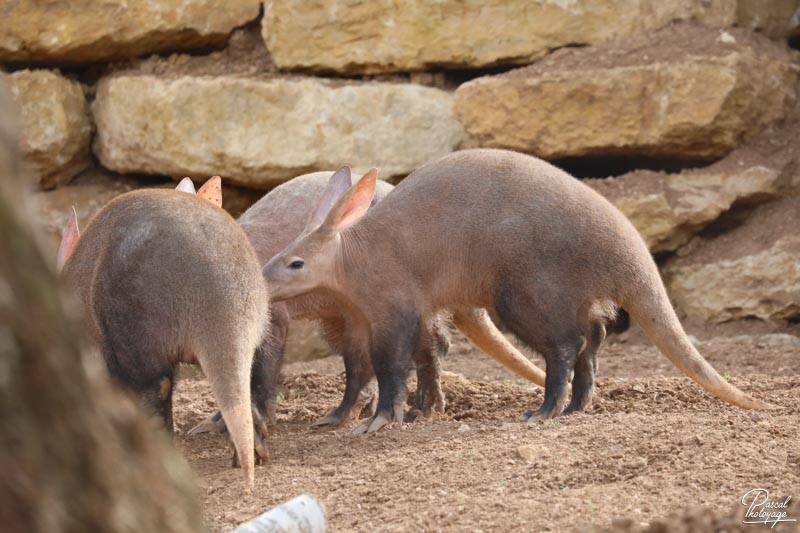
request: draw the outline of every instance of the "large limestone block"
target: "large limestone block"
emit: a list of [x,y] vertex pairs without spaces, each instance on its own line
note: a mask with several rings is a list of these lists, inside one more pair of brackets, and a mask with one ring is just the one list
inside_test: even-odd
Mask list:
[[516,149],[546,158],[594,155],[636,155],[706,160],[720,157],[785,115],[794,101],[798,69],[788,51],[760,36],[737,31],[719,32],[685,24],[627,42],[559,52],[534,65],[499,75],[478,78],[460,86],[455,95],[455,110],[473,145]]
[[91,126],[86,100],[81,85],[52,71],[42,70],[22,70],[9,75],[0,75],[0,81],[8,83],[15,100],[20,108],[22,133],[21,148],[27,162],[27,172],[42,188],[49,189],[67,182],[89,165],[90,159],[89,147],[91,135]]
[[631,220],[653,252],[671,251],[686,243],[691,237],[733,208],[771,201],[783,196],[800,195],[800,145],[797,141],[797,132],[800,128],[800,106],[796,105],[785,120],[778,126],[768,128],[753,141],[733,152],[718,162],[706,167],[671,174],[642,170],[628,173],[615,178],[584,180],[590,186],[610,200]]
[[744,318],[777,319],[795,319],[800,317],[800,235],[797,228],[800,217],[800,197],[791,197],[757,207],[743,224],[728,232],[709,240],[695,239],[674,259],[667,264],[663,271],[669,292],[677,306],[691,316],[714,322]]
[[688,241],[694,234],[715,220],[735,203],[758,202],[778,197],[790,184],[789,176],[778,169],[765,166],[754,166],[739,171],[717,170],[712,167],[705,170],[675,174],[666,174],[648,171],[637,171],[619,177],[600,180],[587,180],[588,184],[615,204],[631,221],[640,233],[652,252],[672,251]]
[[407,174],[432,158],[444,155],[459,145],[464,132],[452,114],[452,95],[441,90],[410,84],[369,83],[330,83],[315,79],[249,79],[225,76],[216,78],[183,77],[169,80],[148,76],[123,76],[101,80],[93,107],[97,128],[94,151],[104,166],[118,172],[202,177],[218,174],[234,183],[253,188],[271,187],[300,174],[350,164],[360,171],[377,166],[382,178]]
[[6,7],[0,7],[0,62],[84,62],[136,56],[151,52],[188,49],[221,45],[233,29],[257,18],[259,13],[260,0],[86,0],[52,1],[30,0],[18,0],[2,3]]
[[471,68],[503,64],[527,64],[562,46],[595,43],[609,39],[622,38],[664,26],[675,20],[696,19],[712,25],[726,26],[736,22],[736,0],[713,0],[701,2],[685,0],[437,0],[309,0],[298,7],[296,0],[266,0],[262,24],[264,39],[276,63],[283,68],[354,73],[418,70],[437,66]]

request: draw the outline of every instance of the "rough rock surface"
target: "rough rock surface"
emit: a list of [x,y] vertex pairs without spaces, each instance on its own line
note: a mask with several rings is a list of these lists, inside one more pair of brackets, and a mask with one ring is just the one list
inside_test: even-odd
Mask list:
[[0,6],[0,62],[79,63],[137,56],[147,53],[169,50],[184,50],[222,45],[232,29],[258,18],[260,0],[108,0],[101,2],[90,0],[73,0],[60,2],[27,0],[17,0]]
[[[365,2],[358,0],[317,0],[305,2],[301,11],[294,0],[270,0],[265,3],[265,14],[262,22],[264,39],[277,64],[283,68],[354,73],[418,70],[434,66],[472,68],[503,64],[526,64],[544,56],[553,49],[569,45],[591,44],[610,39],[621,38],[665,26],[673,20],[696,19],[712,25],[726,26],[736,22],[736,0],[712,0],[704,3],[681,0],[614,0],[599,2],[591,0],[493,0],[482,2],[411,0],[384,0]],[[753,13],[758,14],[767,6],[753,6]]]
[[630,219],[642,235],[652,252],[675,250],[706,225],[715,220],[735,203],[762,201],[777,197],[789,180],[787,176],[776,169],[763,166],[756,166],[736,172],[715,172],[713,167],[703,170],[669,175],[650,171],[637,171],[615,178],[589,181],[591,186],[610,200]]
[[782,123],[767,129],[753,141],[731,153],[723,159],[707,167],[670,174],[645,170],[631,172],[615,178],[601,179],[586,179],[586,183],[609,199],[633,222],[653,252],[671,251],[686,243],[691,237],[734,207],[765,202],[786,195],[800,195],[800,145],[797,141],[797,132],[800,127],[800,106],[796,105]]
[[101,80],[93,108],[97,129],[94,151],[104,166],[117,172],[204,177],[215,174],[246,187],[266,188],[301,174],[348,164],[361,172],[376,166],[382,178],[407,174],[428,160],[448,153],[459,145],[464,132],[452,114],[452,96],[445,91],[411,84],[373,83],[330,83],[315,79],[250,79],[232,76],[210,78],[186,76],[174,79],[122,75]]
[[697,237],[679,251],[679,256],[669,261],[663,272],[670,294],[677,306],[691,316],[716,323],[741,318],[780,319],[797,319],[800,315],[800,235],[797,230],[800,217],[800,197],[790,197],[756,207],[741,225],[732,230],[707,239]]
[[785,115],[794,101],[798,68],[790,52],[765,38],[740,31],[712,31],[685,23],[617,44],[609,43],[590,48],[559,51],[536,64],[500,75],[481,77],[464,84],[456,91],[455,110],[473,145],[516,149],[547,158],[593,155],[635,155],[700,160],[719,158]]
[[56,72],[44,70],[22,70],[9,75],[0,74],[0,82],[8,82],[12,93],[20,109],[22,133],[21,148],[28,165],[28,173],[42,188],[49,189],[65,183],[87,167],[90,161],[89,147],[91,134],[91,126],[88,109],[83,90],[80,84],[64,77]]

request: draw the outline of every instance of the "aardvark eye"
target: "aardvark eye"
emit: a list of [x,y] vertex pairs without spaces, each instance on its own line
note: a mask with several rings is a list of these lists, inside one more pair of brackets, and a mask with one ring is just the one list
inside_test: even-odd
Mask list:
[[299,259],[293,261],[289,264],[289,268],[292,269],[296,270],[301,269],[304,267],[304,261]]

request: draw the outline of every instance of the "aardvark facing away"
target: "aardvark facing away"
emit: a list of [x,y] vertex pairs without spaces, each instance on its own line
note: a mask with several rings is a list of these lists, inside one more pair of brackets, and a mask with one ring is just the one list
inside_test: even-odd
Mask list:
[[[227,213],[204,198],[218,204],[213,193],[219,186],[219,178],[214,178],[195,195],[184,180],[178,190],[140,190],[121,195],[100,210],[79,239],[74,211],[59,251],[59,263],[65,282],[78,293],[86,311],[87,326],[102,353],[111,377],[140,396],[146,406],[162,416],[168,429],[172,431],[172,394],[175,368],[180,362],[199,363],[207,377],[216,400],[229,425],[237,456],[240,460],[249,489],[254,482],[254,436],[250,394],[250,376],[253,353],[261,341],[269,320],[267,291],[256,256],[244,232]],[[261,459],[266,459],[266,430],[261,422],[255,448]]]
[[574,370],[571,400],[564,413],[583,410],[593,397],[597,351],[605,335],[604,323],[620,305],[634,317],[649,337],[678,368],[710,392],[729,403],[746,408],[767,407],[724,380],[693,347],[675,315],[653,259],[635,228],[614,206],[589,187],[553,166],[534,157],[503,150],[477,149],[452,153],[413,172],[380,203],[368,211],[376,180],[364,178],[333,202],[319,228],[301,235],[263,268],[275,301],[323,290],[349,307],[369,332],[371,357],[379,386],[377,414],[356,429],[356,433],[374,431],[392,421],[401,421],[410,361],[425,323],[442,310],[452,311],[457,326],[461,315],[475,308],[493,309],[514,334],[545,357],[547,370],[543,405],[526,415],[529,422],[557,417],[566,405],[569,375]]

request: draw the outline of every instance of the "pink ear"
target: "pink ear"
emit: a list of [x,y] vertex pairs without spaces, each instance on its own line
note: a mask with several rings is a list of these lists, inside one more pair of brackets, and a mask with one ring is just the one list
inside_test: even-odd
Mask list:
[[80,236],[76,211],[73,205],[67,225],[64,230],[57,255],[57,272],[61,272],[66,262],[72,254]]
[[339,199],[325,222],[326,225],[338,231],[340,231],[354,224],[363,217],[369,208],[375,192],[377,177],[377,169],[373,168],[368,172]]
[[322,195],[316,208],[310,217],[306,225],[307,230],[313,229],[320,225],[325,219],[335,203],[351,186],[351,170],[349,166],[343,166],[333,173]]
[[184,177],[179,183],[175,190],[179,191],[184,192],[192,194],[196,194],[195,188],[192,180],[188,177]]
[[212,176],[197,192],[197,196],[206,200],[218,207],[222,207],[221,177],[217,176]]

